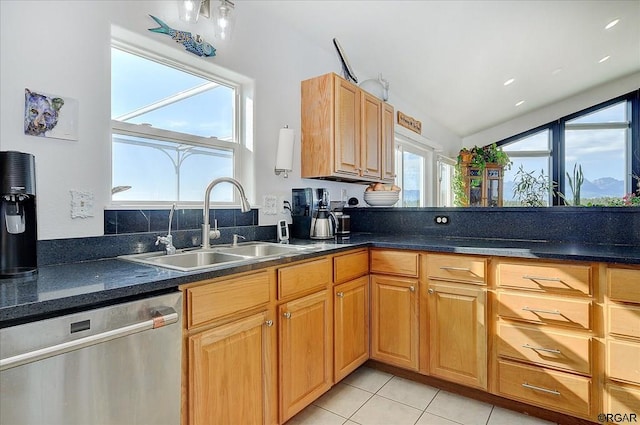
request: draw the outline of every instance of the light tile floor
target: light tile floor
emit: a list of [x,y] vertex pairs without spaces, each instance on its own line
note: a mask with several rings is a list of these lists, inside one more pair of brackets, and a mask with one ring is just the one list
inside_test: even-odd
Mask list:
[[361,367],[289,421],[286,425],[440,425],[550,425],[553,423],[454,394],[367,367]]

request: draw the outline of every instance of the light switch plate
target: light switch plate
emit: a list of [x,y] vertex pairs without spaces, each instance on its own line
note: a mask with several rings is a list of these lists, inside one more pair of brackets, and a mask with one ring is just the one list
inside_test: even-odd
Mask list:
[[263,199],[263,213],[266,215],[276,215],[277,213],[277,202],[278,200],[276,196],[272,195],[265,195]]
[[93,192],[86,191],[70,190],[71,198],[71,218],[85,218],[94,216],[94,196]]

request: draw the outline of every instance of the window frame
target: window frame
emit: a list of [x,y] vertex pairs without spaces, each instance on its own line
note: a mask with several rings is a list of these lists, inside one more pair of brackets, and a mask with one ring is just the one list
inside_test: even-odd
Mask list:
[[[423,159],[423,178],[422,185],[423,189],[420,195],[420,205],[417,207],[424,207],[427,205],[433,205],[433,201],[435,184],[429,185],[429,179],[433,181],[434,169],[434,149],[428,147],[420,144],[405,136],[396,134],[394,142],[394,157],[396,172],[395,184],[404,190],[403,180],[404,180],[403,154],[405,151],[422,157]],[[397,206],[404,207],[402,192]]]
[[[565,201],[557,192],[566,193],[565,180],[565,145],[564,136],[567,129],[567,122],[623,101],[627,102],[629,120],[626,126],[629,130],[626,145],[627,153],[626,158],[627,162],[626,167],[629,172],[625,176],[625,192],[634,191],[640,184],[640,179],[633,176],[640,176],[640,89],[628,93],[608,100],[565,116],[553,121],[496,142],[497,146],[505,148],[510,143],[545,130],[549,130],[551,138],[550,163],[551,171],[551,181],[556,185],[552,195],[552,202],[550,206],[565,205]],[[593,128],[621,128],[624,123],[601,124],[594,124]],[[584,124],[569,124],[569,129],[581,127],[585,128],[589,126]]]
[[[228,141],[214,137],[205,137],[137,124],[128,123],[110,119],[110,147],[113,148],[113,135],[133,136],[199,147],[228,150],[232,151],[233,161],[233,178],[235,179],[244,174],[242,156],[245,141],[242,132],[242,126],[245,119],[242,114],[243,83],[230,80],[219,75],[174,59],[113,38],[109,49],[115,49],[150,60],[225,86],[234,89],[233,108],[232,140]],[[163,201],[157,200],[153,201],[131,200],[121,201],[110,199],[110,209],[121,209],[129,207],[169,207],[175,202],[182,206],[193,207],[200,207],[204,205],[204,187],[201,200],[195,201]],[[240,200],[237,191],[232,191],[233,200],[229,202],[211,200],[211,207],[236,207],[240,205]],[[110,173],[110,186],[113,186],[113,175]],[[113,162],[109,170],[113,171]],[[110,162],[114,158],[111,153]]]

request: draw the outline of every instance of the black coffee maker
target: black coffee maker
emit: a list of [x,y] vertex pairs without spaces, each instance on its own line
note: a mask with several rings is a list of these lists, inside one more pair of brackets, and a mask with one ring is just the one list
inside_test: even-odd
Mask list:
[[36,249],[37,241],[35,176],[35,160],[33,155],[14,151],[1,151],[0,156],[0,278],[22,277],[32,275],[37,272],[37,253]]

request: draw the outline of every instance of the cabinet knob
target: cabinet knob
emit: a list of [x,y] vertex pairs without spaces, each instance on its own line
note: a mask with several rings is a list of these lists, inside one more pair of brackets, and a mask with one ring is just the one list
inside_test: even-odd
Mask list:
[[285,312],[283,315],[285,318],[290,319],[291,317],[291,313],[289,312]]
[[415,292],[415,286],[410,286],[409,289],[411,292]]
[[265,323],[265,324],[267,327],[271,327],[273,324],[273,320],[267,320]]
[[366,169],[365,168],[364,173],[369,173],[369,171],[370,170]]
[[428,293],[431,294],[435,293],[434,292],[434,290],[430,288],[429,290],[428,288]]
[[337,291],[336,296],[342,298],[344,297],[344,293],[342,292],[338,292]]

